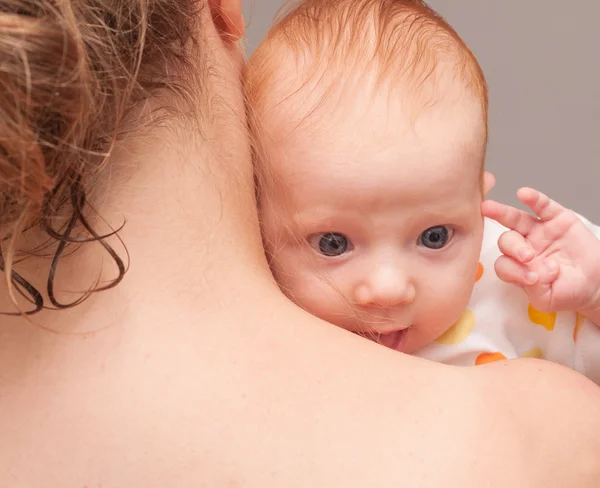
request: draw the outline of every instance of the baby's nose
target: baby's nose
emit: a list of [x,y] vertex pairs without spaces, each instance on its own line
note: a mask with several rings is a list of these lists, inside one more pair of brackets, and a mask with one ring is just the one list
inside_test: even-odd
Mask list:
[[415,288],[412,282],[409,278],[406,273],[394,266],[381,266],[372,271],[355,289],[355,299],[356,303],[362,306],[375,306],[383,308],[390,308],[398,306],[411,304],[415,298]]

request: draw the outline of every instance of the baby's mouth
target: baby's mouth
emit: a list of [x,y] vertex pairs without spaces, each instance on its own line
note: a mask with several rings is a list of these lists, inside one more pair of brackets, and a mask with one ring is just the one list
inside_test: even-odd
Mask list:
[[402,352],[406,343],[409,327],[404,329],[395,331],[390,333],[384,334],[380,334],[378,341],[381,345],[397,351]]

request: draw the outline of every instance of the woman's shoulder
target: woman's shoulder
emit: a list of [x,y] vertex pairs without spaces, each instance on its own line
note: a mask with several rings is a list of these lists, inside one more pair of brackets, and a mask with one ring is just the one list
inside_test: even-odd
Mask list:
[[[130,327],[119,331],[119,347],[99,336],[75,343],[45,369],[52,381],[3,386],[0,409],[0,430],[6,433],[0,445],[0,486],[45,486],[50,478],[59,486],[81,486],[102,480],[106,486],[166,486],[176,478],[178,486],[329,486],[389,488],[399,486],[465,488],[523,486],[535,488],[597,488],[600,466],[592,463],[600,449],[600,390],[581,376],[542,362],[518,361],[475,368],[454,368],[393,352],[298,312],[273,306],[268,314],[244,310],[244,317],[215,321],[219,327],[176,325],[165,327]],[[29,469],[32,452],[37,461],[35,470]]]
[[600,452],[600,388],[581,374],[552,362],[530,359],[521,359],[490,364],[482,367],[470,368],[467,374],[477,377],[476,382],[482,395],[483,407],[488,409],[490,416],[482,433],[493,438],[495,434],[505,439],[512,437],[511,443],[495,451],[499,455],[504,449],[512,455],[517,454],[525,461],[523,468],[532,478],[528,485],[515,478],[511,486],[521,485],[554,487],[573,486],[584,488],[596,487],[600,478],[600,464],[597,457]]
[[[285,464],[299,457],[312,469],[302,469],[295,475],[304,477],[299,486],[317,486],[375,487],[412,486],[460,488],[520,486],[554,488],[569,486],[595,488],[600,475],[600,465],[590,464],[600,450],[600,389],[583,377],[562,367],[539,361],[520,360],[477,368],[455,368],[384,350],[334,328],[324,328],[319,332],[320,340],[310,330],[312,324],[304,324],[309,332],[295,334],[294,350],[311,352],[302,357],[291,351],[279,362],[275,382],[282,385],[277,390],[277,401],[288,406],[263,421],[271,427],[270,443],[276,436],[272,432],[287,432],[293,443],[278,439],[288,447],[272,457],[282,456],[278,462]],[[570,402],[576,402],[578,407],[570,408]]]

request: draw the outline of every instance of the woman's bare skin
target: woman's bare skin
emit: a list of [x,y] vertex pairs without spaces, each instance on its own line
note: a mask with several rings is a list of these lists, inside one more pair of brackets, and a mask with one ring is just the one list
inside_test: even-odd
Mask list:
[[[216,29],[206,9],[205,27],[216,67],[207,89],[229,103],[215,104],[215,121],[202,138],[191,127],[160,127],[125,141],[111,161],[111,186],[98,211],[110,222],[128,221],[121,235],[131,256],[131,269],[119,287],[96,295],[77,308],[34,316],[35,326],[20,318],[0,318],[0,486],[15,487],[158,487],[171,486],[242,487],[297,486],[392,487],[596,487],[600,476],[600,390],[585,378],[555,365],[537,361],[516,361],[472,369],[457,369],[398,354],[311,317],[287,301],[274,283],[263,254],[253,196],[253,185],[239,77],[241,54],[235,44],[223,41],[223,34],[233,33],[231,24]],[[96,276],[102,251],[91,247],[77,255],[62,271],[64,280],[79,285]],[[0,306],[8,304],[4,285],[0,285]],[[29,272],[47,264],[31,260]],[[235,13],[236,2],[222,2]]]

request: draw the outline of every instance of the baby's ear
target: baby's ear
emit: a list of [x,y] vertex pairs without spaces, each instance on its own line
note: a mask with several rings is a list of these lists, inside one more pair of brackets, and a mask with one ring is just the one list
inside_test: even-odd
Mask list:
[[484,172],[483,179],[483,194],[484,200],[486,197],[490,190],[494,187],[496,182],[495,178],[493,174],[489,172]]
[[242,12],[241,0],[209,0],[209,5],[214,22],[221,35],[228,40],[238,41],[243,37],[245,30],[245,24]]

